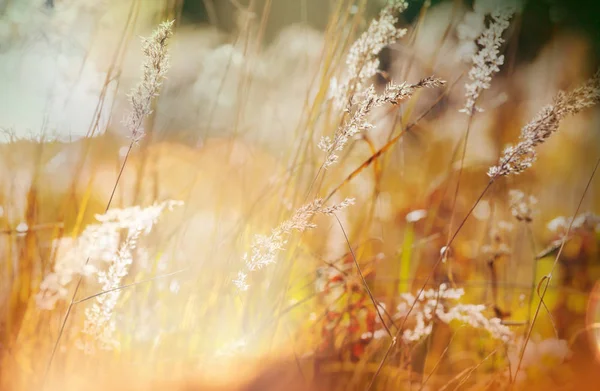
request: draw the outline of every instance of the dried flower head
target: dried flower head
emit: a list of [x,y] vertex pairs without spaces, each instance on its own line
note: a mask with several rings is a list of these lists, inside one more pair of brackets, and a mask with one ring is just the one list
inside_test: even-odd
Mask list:
[[548,222],[547,227],[551,232],[555,234],[555,238],[550,242],[548,246],[541,251],[536,257],[539,259],[546,257],[559,249],[565,240],[569,240],[574,237],[579,235],[586,236],[591,234],[600,233],[600,216],[589,212],[585,212],[575,217],[571,217],[567,218],[563,216],[559,216]]
[[169,55],[167,49],[167,43],[172,34],[172,28],[174,21],[162,22],[150,38],[143,38],[143,43],[142,47],[145,58],[142,68],[143,72],[141,81],[138,84],[130,93],[129,98],[132,109],[128,117],[124,120],[124,124],[130,133],[130,136],[135,143],[139,142],[144,135],[143,124],[144,119],[152,112],[151,104],[153,98],[157,96],[162,83],[169,68]]
[[314,215],[318,213],[329,215],[341,210],[354,203],[354,199],[347,198],[341,204],[325,207],[321,199],[317,199],[297,209],[293,216],[289,219],[281,223],[277,228],[273,229],[270,236],[260,235],[256,235],[252,243],[252,252],[249,257],[247,253],[244,256],[244,260],[249,271],[257,270],[275,262],[276,255],[282,250],[287,242],[287,237],[294,231],[302,231],[317,227],[311,221]]
[[595,75],[580,86],[568,92],[559,92],[555,97],[553,103],[543,108],[534,119],[522,128],[519,143],[515,146],[510,146],[505,149],[497,165],[490,168],[487,174],[492,178],[514,174],[520,174],[530,167],[536,159],[536,147],[546,141],[552,134],[558,130],[561,120],[568,116],[576,114],[583,110],[596,104],[600,101],[600,70]]
[[[251,247],[251,254],[245,253],[243,258],[247,271],[252,272],[263,268],[276,262],[277,255],[284,247],[287,242],[287,237],[295,231],[303,232],[307,229],[315,228],[317,226],[310,221],[317,214],[332,215],[355,203],[353,198],[347,198],[339,204],[329,206],[325,206],[322,199],[317,199],[297,209],[291,218],[281,223],[279,226],[272,230],[271,235],[255,235]],[[247,278],[247,273],[243,271],[239,271],[236,278],[233,281],[234,285],[243,291],[248,289]]]
[[336,78],[332,79],[330,94],[338,108],[347,108],[353,105],[353,95],[360,94],[365,90],[368,80],[378,72],[379,64],[378,55],[383,48],[392,44],[406,34],[406,29],[397,29],[395,25],[396,19],[394,15],[402,12],[408,7],[405,0],[392,0],[385,6],[376,20],[372,21],[367,30],[353,43],[346,60],[347,69],[342,81],[338,82]]
[[492,76],[500,70],[500,66],[504,63],[504,56],[499,53],[500,47],[504,41],[502,37],[503,32],[507,29],[510,24],[510,20],[514,13],[514,8],[510,7],[501,7],[494,10],[491,14],[492,19],[488,26],[483,32],[476,42],[482,47],[472,58],[473,64],[469,74],[470,83],[466,85],[466,103],[464,108],[459,111],[472,116],[476,111],[482,111],[482,109],[476,106],[476,102],[483,90],[489,89],[492,78]]
[[520,221],[531,222],[533,218],[534,211],[534,207],[537,203],[537,198],[533,196],[527,197],[522,191],[518,190],[509,190],[509,200],[511,212],[516,219]]
[[382,106],[387,103],[396,105],[405,100],[409,99],[418,88],[433,88],[441,86],[446,82],[442,80],[431,76],[421,80],[415,84],[402,83],[398,84],[391,83],[387,85],[384,91],[381,95],[376,94],[373,85],[365,90],[350,117],[337,131],[332,140],[329,136],[322,137],[318,145],[320,149],[327,153],[325,160],[324,167],[326,168],[336,163],[339,157],[336,152],[341,151],[351,138],[362,132],[367,131],[373,128],[372,124],[368,122],[368,116],[374,108]]
[[241,291],[245,291],[248,290],[249,286],[247,283],[247,274],[242,271],[239,271],[237,277],[233,281],[234,285]]
[[513,230],[513,224],[505,221],[499,221],[491,227],[489,234],[490,242],[491,243],[481,246],[481,251],[487,258],[487,259],[492,261],[501,257],[510,255],[512,251],[507,239],[508,234]]

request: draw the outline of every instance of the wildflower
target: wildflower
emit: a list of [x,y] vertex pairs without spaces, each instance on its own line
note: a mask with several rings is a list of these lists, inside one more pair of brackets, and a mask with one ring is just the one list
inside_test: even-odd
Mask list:
[[550,231],[555,232],[566,230],[568,226],[568,222],[564,216],[559,216],[548,222],[547,227]]
[[573,229],[581,229],[593,232],[596,231],[600,231],[600,216],[588,212],[579,215],[574,219],[573,224]]
[[466,103],[464,108],[459,111],[472,116],[476,111],[483,111],[475,105],[477,100],[483,90],[489,89],[492,78],[492,76],[500,70],[500,66],[504,63],[504,56],[499,53],[499,49],[503,42],[502,35],[504,31],[510,24],[510,20],[514,13],[514,8],[510,7],[496,8],[491,14],[492,20],[488,26],[483,32],[477,41],[481,48],[472,58],[473,65],[469,73],[470,84],[466,84]]
[[510,146],[505,149],[497,165],[490,168],[487,175],[493,178],[515,174],[520,174],[530,167],[536,159],[536,147],[546,141],[552,134],[558,130],[561,120],[568,116],[576,114],[583,110],[596,104],[600,101],[600,70],[595,75],[580,86],[568,92],[559,92],[555,97],[553,103],[543,108],[534,119],[522,128],[519,143],[515,146]]
[[27,232],[29,229],[29,228],[27,224],[28,223],[23,222],[19,223],[15,229],[19,234],[23,234]]
[[493,245],[483,245],[481,248],[482,253],[490,256],[494,259],[501,257],[499,256],[510,255],[511,253],[511,248],[503,241],[494,243]]
[[383,9],[376,20],[372,21],[367,30],[353,43],[346,60],[347,69],[343,81],[338,82],[336,78],[332,80],[330,94],[338,108],[347,108],[352,105],[352,97],[356,94],[362,94],[365,90],[367,81],[378,72],[379,64],[378,55],[382,49],[394,43],[406,34],[406,29],[397,29],[395,25],[396,19],[394,15],[402,12],[408,7],[405,0],[392,0]]
[[510,190],[509,193],[510,203],[510,207],[512,215],[519,221],[531,222],[534,211],[534,207],[537,203],[537,199],[533,196],[527,197],[522,191],[516,190]]
[[481,200],[476,206],[473,211],[473,215],[477,220],[484,221],[488,220],[491,215],[491,209],[490,202],[486,200]]
[[152,113],[151,103],[153,98],[157,96],[163,80],[170,66],[169,61],[169,55],[167,49],[167,42],[172,34],[173,21],[161,23],[149,39],[143,38],[143,52],[146,58],[142,66],[143,73],[141,82],[130,92],[129,98],[132,109],[129,115],[123,122],[131,134],[132,141],[138,143],[144,135],[143,126],[143,119]]
[[560,235],[560,236],[564,236],[572,222],[571,231],[583,230],[600,232],[600,216],[590,213],[584,213],[568,219],[562,216],[556,217],[547,224],[547,228],[551,231]]
[[239,271],[237,277],[233,282],[236,287],[241,291],[245,291],[248,290],[249,286],[246,281],[247,279],[247,274],[242,271]]
[[417,222],[417,221],[421,220],[427,216],[427,211],[422,209],[418,210],[415,210],[408,213],[405,218],[406,222],[411,223]]
[[486,255],[490,257],[492,261],[501,257],[511,254],[511,248],[506,241],[505,237],[507,232],[511,232],[513,228],[512,224],[504,221],[499,221],[490,231],[491,243],[481,246],[481,252]]
[[510,232],[512,231],[514,227],[512,223],[505,221],[499,221],[497,224],[497,226],[498,230],[503,231]]
[[177,294],[180,290],[181,287],[178,281],[174,280],[169,284],[169,291],[175,294]]
[[456,289],[448,288],[445,284],[441,284],[438,289],[431,289],[423,291],[417,299],[410,293],[401,294],[403,301],[398,307],[396,318],[406,316],[410,308],[414,307],[412,312],[416,322],[414,328],[404,330],[402,337],[407,342],[416,342],[432,333],[434,320],[438,320],[448,324],[454,321],[466,324],[472,327],[487,330],[493,338],[507,342],[513,334],[508,327],[502,324],[500,318],[488,318],[482,313],[487,309],[485,305],[462,304],[458,303],[450,306],[445,302],[458,300],[465,294],[462,288]]

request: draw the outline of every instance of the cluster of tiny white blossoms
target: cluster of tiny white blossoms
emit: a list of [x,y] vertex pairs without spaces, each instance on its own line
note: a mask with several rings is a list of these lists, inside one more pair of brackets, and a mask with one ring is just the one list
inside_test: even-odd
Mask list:
[[[67,298],[69,284],[73,281],[75,276],[90,276],[95,274],[103,292],[119,286],[121,279],[126,275],[133,258],[133,251],[140,236],[148,234],[164,209],[180,205],[180,201],[167,201],[147,208],[134,207],[122,209],[111,209],[106,214],[95,216],[99,223],[88,225],[80,236],[75,240],[62,238],[55,246],[59,249],[69,248],[62,254],[57,254],[56,261],[52,272],[45,277],[40,286],[40,291],[36,296],[36,302],[39,308],[50,310],[54,308],[58,300],[63,300]],[[85,330],[91,332],[92,328],[100,340],[109,342],[112,331],[109,321],[118,296],[118,290],[98,296],[92,308],[86,310],[86,323]],[[126,239],[121,244],[121,236],[125,232]],[[108,270],[103,270],[103,264],[108,264]]]
[[577,231],[582,230],[592,232],[600,232],[600,216],[592,213],[583,213],[573,218],[566,218],[562,216],[557,217],[549,222],[546,226],[549,230],[558,234],[562,237],[566,234],[570,225],[571,225],[571,231]]
[[287,237],[294,231],[302,232],[308,229],[315,228],[315,224],[311,222],[312,218],[317,214],[332,215],[355,203],[353,198],[347,198],[339,204],[329,206],[325,206],[322,199],[317,199],[297,209],[291,218],[281,223],[279,226],[272,230],[271,235],[255,235],[251,247],[251,254],[245,253],[243,257],[247,272],[239,271],[236,278],[232,281],[237,288],[243,291],[248,289],[247,278],[247,273],[261,269],[276,262],[276,256],[284,247],[287,242]]
[[405,217],[406,222],[409,223],[415,223],[427,217],[428,214],[427,210],[423,209],[417,209],[419,210],[414,210],[408,213]]
[[456,289],[448,288],[445,284],[441,284],[438,289],[424,290],[418,298],[408,292],[401,295],[403,302],[397,307],[398,311],[393,317],[401,318],[407,315],[411,307],[413,308],[411,312],[415,318],[416,323],[413,329],[404,329],[402,337],[406,343],[419,341],[432,333],[434,321],[438,320],[448,324],[455,320],[475,328],[487,330],[493,338],[508,342],[513,335],[508,327],[502,324],[500,318],[487,318],[483,313],[486,309],[485,305],[462,304],[458,303],[450,306],[445,301],[457,301],[465,294],[462,288]]
[[485,28],[485,13],[477,12],[478,10],[467,11],[464,16],[462,21],[456,28],[456,34],[459,41],[457,52],[457,56],[464,62],[470,63],[477,52],[477,39],[482,33]]
[[106,293],[97,297],[95,303],[90,307],[85,310],[85,321],[82,333],[90,337],[79,340],[77,346],[89,354],[93,354],[97,346],[105,350],[111,350],[119,347],[119,342],[113,337],[116,327],[113,312],[121,292],[114,289],[119,287],[121,281],[128,273],[129,267],[133,262],[133,251],[136,247],[136,243],[141,233],[138,229],[132,232],[128,232],[127,238],[114,255],[112,262],[106,271],[98,271],[97,275],[97,279],[101,286],[102,291]]
[[561,121],[566,117],[577,113],[600,102],[600,70],[595,75],[580,86],[568,92],[559,92],[555,97],[553,103],[543,108],[534,119],[522,128],[519,143],[515,146],[508,146],[504,151],[497,165],[490,168],[487,175],[493,178],[522,173],[530,167],[536,159],[536,147],[546,141],[552,134],[558,130]]
[[96,265],[104,263],[110,263],[119,249],[121,232],[135,230],[139,227],[151,228],[153,221],[156,217],[157,207],[153,206],[147,210],[136,207],[124,209],[111,209],[104,215],[97,215],[96,219],[101,223],[88,225],[79,237],[74,241],[70,238],[61,238],[55,242],[55,248],[59,251],[67,249],[63,254],[58,254],[52,272],[45,277],[40,286],[40,291],[36,297],[37,305],[43,309],[53,309],[58,300],[66,299],[68,291],[67,287],[76,275],[89,276],[97,271]]
[[161,23],[150,38],[143,38],[143,44],[142,49],[145,56],[145,60],[142,66],[143,73],[141,81],[138,84],[130,93],[129,98],[132,109],[128,117],[123,121],[131,135],[133,142],[139,142],[144,135],[143,124],[144,118],[152,113],[151,103],[153,98],[157,96],[161,85],[169,68],[169,55],[167,49],[167,42],[172,34],[173,21]]
[[[107,260],[108,249],[115,247],[118,242],[118,237],[113,230],[108,227],[99,224],[88,226],[76,241],[70,238],[63,238],[56,240],[53,245],[56,259],[52,272],[46,275],[40,285],[40,291],[35,297],[37,306],[41,309],[48,310],[54,309],[58,301],[66,299],[68,294],[68,286],[76,276],[89,276],[97,270],[93,265],[96,260]],[[69,248],[66,253],[62,253],[65,248]],[[88,258],[91,262],[86,264]]]
[[245,291],[249,289],[249,285],[247,282],[247,275],[248,274],[241,270],[239,271],[238,272],[237,276],[233,281],[234,285],[241,291]]
[[529,340],[527,344],[521,361],[519,373],[517,371],[519,361],[520,353],[523,347],[524,339],[520,338],[510,345],[507,352],[507,354],[510,364],[509,368],[511,376],[518,382],[524,381],[527,376],[527,368],[534,368],[539,371],[546,372],[550,370],[554,364],[559,364],[569,357],[571,353],[567,340],[552,338],[534,341]]
[[478,49],[477,40],[486,28],[486,16],[501,6],[504,7],[512,7],[515,12],[520,12],[523,7],[522,0],[474,0],[472,10],[467,10],[464,14],[462,21],[456,26],[456,36],[458,40],[458,44],[456,52],[457,58],[467,63],[472,62],[473,56],[477,53]]
[[423,79],[415,84],[402,83],[398,84],[391,83],[387,85],[385,91],[381,94],[376,94],[375,89],[372,85],[359,95],[360,99],[350,117],[337,131],[332,140],[329,136],[323,136],[317,146],[327,154],[325,159],[324,166],[326,168],[336,163],[338,159],[336,152],[341,151],[351,138],[362,132],[370,130],[374,127],[368,120],[368,116],[374,108],[379,107],[387,103],[396,105],[412,96],[417,89],[422,88],[434,88],[444,85],[445,81],[432,76]]
[[533,215],[535,211],[535,206],[538,202],[537,198],[532,195],[531,194],[528,198],[522,191],[513,189],[509,191],[509,199],[510,209],[513,216],[519,221],[531,222],[533,219]]
[[481,246],[481,253],[493,259],[496,259],[502,256],[509,255],[512,253],[511,248],[506,240],[507,234],[509,234],[514,228],[512,223],[505,221],[498,221],[490,231],[490,235],[491,243]]
[[338,109],[347,109],[353,104],[352,100],[355,95],[360,95],[366,88],[368,82],[378,71],[380,62],[378,56],[382,49],[394,43],[406,34],[406,29],[397,29],[395,25],[396,21],[395,15],[404,11],[408,7],[405,0],[391,0],[382,10],[378,18],[372,21],[367,30],[355,41],[351,47],[346,60],[347,70],[341,81],[332,78],[330,88],[330,95]]
[[481,48],[472,58],[473,64],[469,72],[469,78],[472,82],[465,85],[466,91],[466,102],[464,108],[459,111],[472,116],[476,111],[482,112],[482,109],[476,106],[476,102],[482,91],[490,88],[492,76],[500,70],[500,66],[504,63],[504,56],[500,54],[500,47],[504,41],[502,37],[503,32],[508,28],[511,19],[515,11],[513,7],[500,7],[491,12],[492,19],[477,41]]
[[113,336],[115,329],[115,322],[112,315],[120,294],[119,287],[123,278],[128,274],[129,267],[133,263],[134,251],[137,246],[137,242],[141,236],[149,234],[157,220],[165,208],[172,210],[172,208],[184,204],[180,201],[167,201],[145,208],[135,207],[123,209],[112,209],[105,214],[96,218],[104,225],[111,225],[118,234],[126,231],[125,238],[116,249],[112,248],[108,259],[109,265],[107,269],[96,272],[97,280],[101,286],[101,292],[106,292],[97,296],[94,303],[84,311],[86,318],[82,332],[87,337],[79,342],[78,346],[86,352],[93,353],[96,347],[103,349],[112,349],[118,347],[118,343]]

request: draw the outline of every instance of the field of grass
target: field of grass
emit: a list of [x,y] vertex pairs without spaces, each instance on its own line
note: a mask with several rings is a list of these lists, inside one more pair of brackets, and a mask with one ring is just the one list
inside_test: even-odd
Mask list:
[[531,1],[490,1],[252,0],[147,1],[9,1],[0,8],[0,87],[3,91],[0,112],[0,390],[140,389],[173,390],[549,390],[594,389],[599,378],[600,266],[600,71],[593,35],[562,22],[561,9]]

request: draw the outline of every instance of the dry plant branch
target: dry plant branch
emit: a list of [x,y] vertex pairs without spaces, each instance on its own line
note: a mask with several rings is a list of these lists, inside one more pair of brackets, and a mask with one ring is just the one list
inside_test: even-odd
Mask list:
[[[158,93],[162,81],[168,68],[168,53],[166,48],[167,40],[172,34],[171,28],[174,21],[162,23],[150,39],[144,40],[144,53],[146,57],[146,62],[143,66],[143,78],[130,97],[132,111],[126,122],[131,134],[131,141],[114,185],[113,185],[110,197],[105,209],[105,214],[109,209],[132,148],[143,136],[143,119],[151,113],[150,106],[152,100]],[[42,384],[43,390],[62,336],[73,307],[76,303],[76,297],[83,280],[83,275],[79,275],[74,291],[60,326],[59,331],[49,358]],[[89,264],[90,258],[86,259],[85,265]]]
[[388,151],[409,131],[414,127],[418,125],[419,121],[429,114],[450,91],[463,75],[461,75],[447,87],[444,93],[440,94],[433,104],[428,107],[417,119],[406,126],[407,127],[397,135],[392,138],[382,147],[375,152],[358,167],[353,171],[337,186],[325,197],[325,201],[327,201],[343,187],[351,181],[380,157]]

